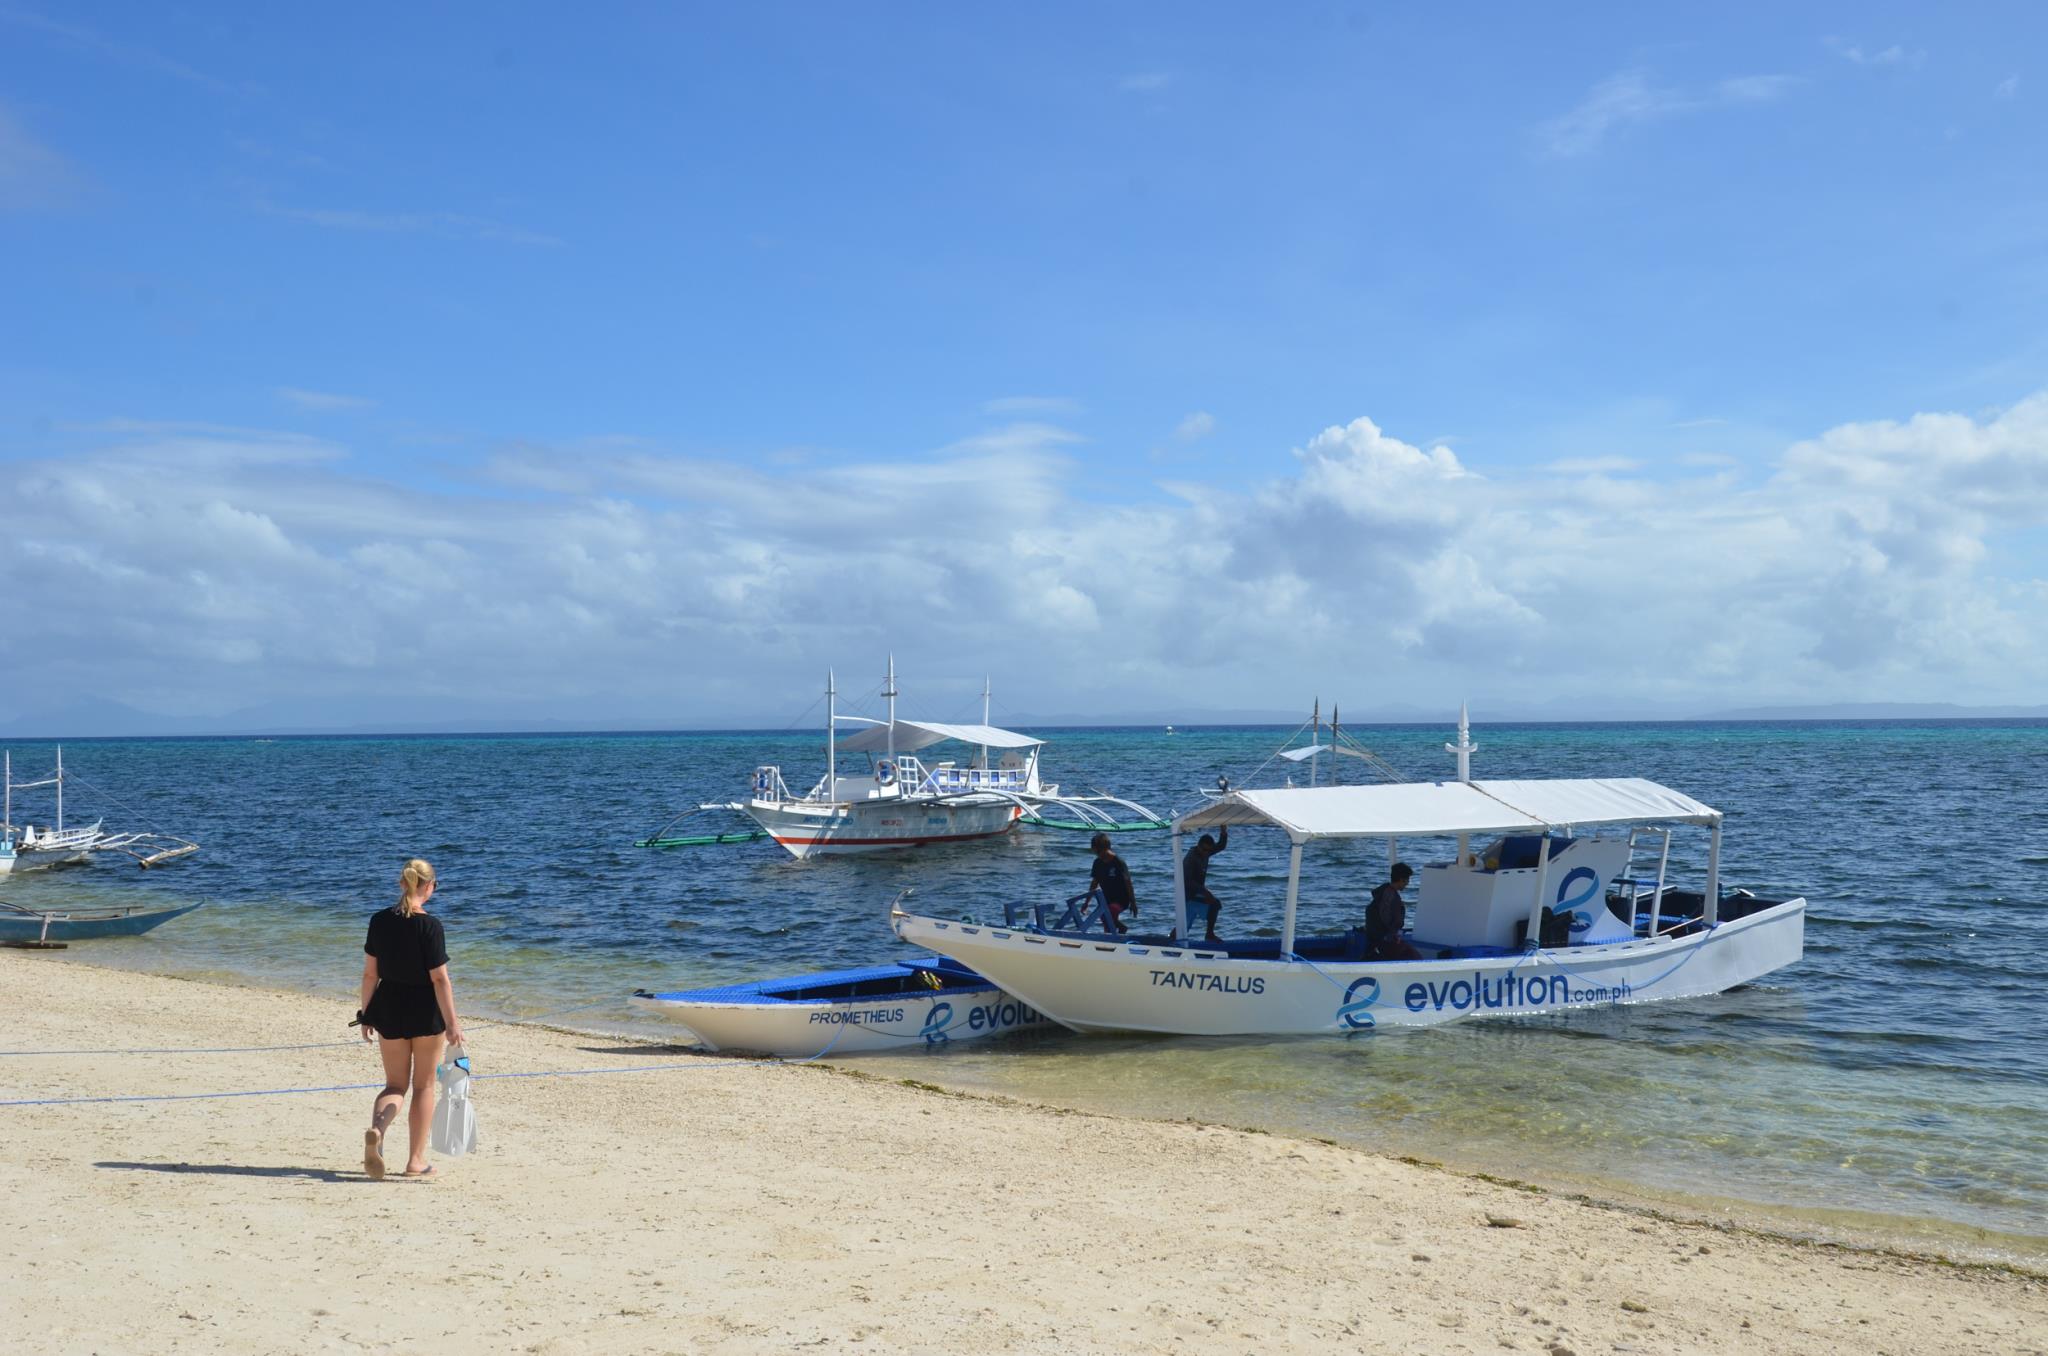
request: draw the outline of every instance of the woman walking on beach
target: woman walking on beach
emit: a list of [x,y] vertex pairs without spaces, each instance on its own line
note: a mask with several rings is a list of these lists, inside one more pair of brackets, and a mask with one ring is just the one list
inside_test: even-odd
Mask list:
[[410,1088],[409,1147],[405,1177],[425,1177],[433,1172],[426,1159],[436,1091],[436,1069],[446,1041],[463,1042],[462,1027],[456,1013],[442,924],[424,911],[435,890],[435,872],[427,861],[415,858],[405,864],[400,876],[401,894],[397,904],[374,915],[368,926],[358,1019],[365,1041],[379,1035],[386,1083],[374,1102],[371,1126],[364,1134],[364,1168],[373,1181],[384,1177],[383,1140]]

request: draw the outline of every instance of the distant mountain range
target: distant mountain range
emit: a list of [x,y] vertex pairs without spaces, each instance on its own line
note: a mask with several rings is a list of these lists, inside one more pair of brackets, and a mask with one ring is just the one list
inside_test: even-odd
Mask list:
[[[365,700],[258,705],[219,716],[170,717],[102,699],[87,699],[67,706],[0,721],[0,738],[57,738],[399,734],[556,733],[595,730],[648,730],[783,729],[788,722],[610,712],[564,717],[550,713],[565,707],[595,713],[604,711],[600,701],[502,705],[479,714],[476,705],[451,701],[412,704],[414,715],[401,719],[389,717],[385,703]],[[1976,706],[1948,703],[1850,703],[1748,707],[1705,712],[1670,706],[1616,707],[1593,717],[1578,703],[1560,701],[1540,704],[1473,704],[1474,723],[1531,722],[1645,721],[1926,720],[2048,718],[2048,705]],[[1152,707],[1105,713],[1023,711],[999,713],[997,722],[1026,729],[1069,726],[1295,725],[1307,720],[1307,711],[1266,708]],[[1454,725],[1455,710],[1404,705],[1372,707],[1343,713],[1346,726],[1401,724]]]

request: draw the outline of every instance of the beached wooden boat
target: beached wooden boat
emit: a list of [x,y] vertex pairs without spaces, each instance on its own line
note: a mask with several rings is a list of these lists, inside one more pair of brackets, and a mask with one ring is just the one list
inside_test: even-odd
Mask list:
[[0,900],[0,944],[15,945],[67,944],[76,941],[140,935],[202,906],[197,904],[168,908],[149,908],[141,906],[64,909],[35,909]]
[[635,991],[633,1003],[682,1024],[711,1049],[807,1058],[821,1055],[931,1049],[1047,1024],[1041,1014],[963,966],[944,957],[930,956],[911,961],[679,992]]

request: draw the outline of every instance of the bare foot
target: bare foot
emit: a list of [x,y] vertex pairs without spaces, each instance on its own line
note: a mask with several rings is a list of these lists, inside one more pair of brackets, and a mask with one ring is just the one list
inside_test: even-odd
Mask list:
[[375,1127],[364,1131],[364,1171],[371,1181],[380,1181],[384,1178],[386,1170],[381,1151],[381,1134]]

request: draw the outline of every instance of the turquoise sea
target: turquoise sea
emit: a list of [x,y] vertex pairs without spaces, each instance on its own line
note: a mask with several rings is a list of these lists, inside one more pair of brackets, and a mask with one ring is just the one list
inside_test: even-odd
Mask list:
[[[1805,961],[1748,989],[1684,1003],[1338,1038],[1227,1041],[1048,1036],[847,1061],[896,1076],[1086,1108],[1312,1135],[1562,1186],[1755,1207],[1767,1215],[1976,1256],[2048,1260],[2048,1016],[2038,955],[2048,943],[2048,721],[1476,726],[1475,776],[1649,776],[1727,811],[1726,882],[1810,900]],[[117,859],[3,883],[19,904],[206,899],[210,906],[145,938],[73,947],[71,960],[297,989],[333,998],[338,1032],[353,1006],[363,928],[412,854],[435,861],[459,989],[473,1014],[536,1015],[586,1029],[668,1034],[622,1001],[635,986],[670,988],[877,961],[902,952],[884,924],[891,898],[910,887],[921,911],[999,920],[1004,901],[1055,900],[1084,884],[1089,861],[1081,835],[1026,830],[1001,841],[887,857],[796,862],[768,842],[657,851],[631,845],[696,800],[738,796],[757,763],[779,763],[796,785],[822,770],[819,735],[785,732],[544,736],[109,740],[67,742],[67,820],[105,813],[111,828],[156,824],[204,843],[198,858],[144,873]],[[1241,781],[1288,733],[1276,728],[1048,730],[1047,775],[1071,787],[1105,787],[1164,811],[1190,806],[1219,773]],[[1211,870],[1233,931],[1276,928],[1286,852],[1278,834],[1242,833]],[[1305,925],[1350,926],[1386,864],[1376,844],[1311,848],[1304,872]],[[1349,731],[1414,780],[1450,776],[1449,728],[1402,726]],[[1123,837],[1143,904],[1165,905],[1172,875],[1166,834]],[[1697,884],[1705,838],[1674,837],[1673,879]],[[52,745],[14,741],[17,777],[49,765]],[[1403,842],[1407,859],[1434,860],[1449,844]],[[687,1096],[686,1084],[666,1083],[646,1096]]]

